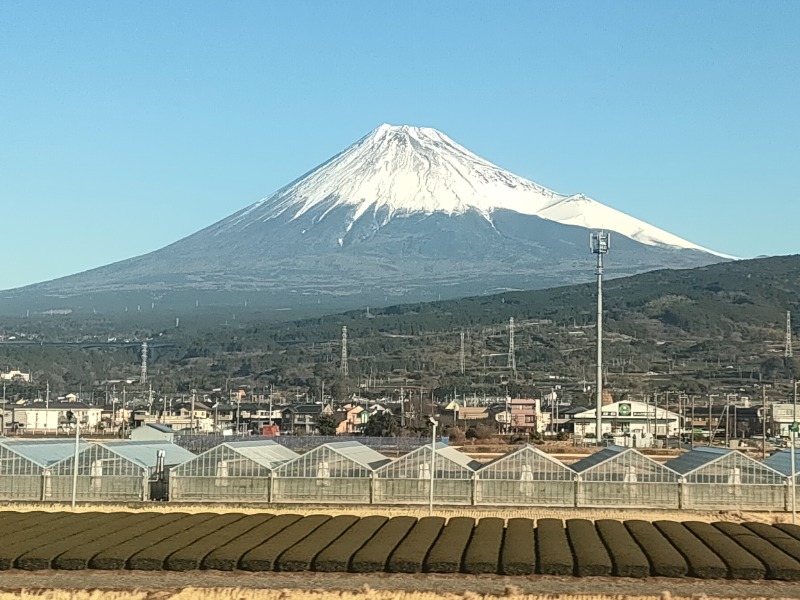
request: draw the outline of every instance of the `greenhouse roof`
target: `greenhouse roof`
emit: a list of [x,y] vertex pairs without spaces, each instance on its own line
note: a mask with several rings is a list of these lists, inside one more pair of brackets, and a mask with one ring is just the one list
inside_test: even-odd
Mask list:
[[120,456],[147,468],[157,467],[157,452],[161,450],[165,451],[164,465],[177,465],[196,458],[193,453],[173,443],[162,441],[110,441],[97,444]]
[[545,452],[529,444],[523,446],[514,450],[510,451],[503,455],[492,460],[488,463],[484,464],[480,469],[485,469],[490,466],[521,453],[529,451],[539,456],[543,459],[553,463],[560,467],[564,468],[565,470],[572,471],[573,469],[569,466]]
[[[786,476],[792,477],[791,449],[781,449],[776,452],[763,461],[763,464],[773,469]],[[795,474],[800,473],[800,452],[795,452]]]
[[251,460],[264,467],[271,468],[298,457],[299,454],[279,444],[272,440],[250,440],[246,441],[231,442],[220,444],[233,450],[244,457]]
[[731,449],[710,447],[698,447],[665,463],[667,467],[681,474],[686,474],[717,460],[735,451]]
[[613,445],[604,448],[597,452],[592,454],[587,457],[573,463],[570,467],[573,471],[580,473],[585,471],[599,464],[616,457],[631,449],[621,446]]
[[315,451],[324,448],[328,448],[356,463],[361,465],[370,469],[375,469],[391,461],[391,460],[378,452],[356,441],[347,441],[343,442],[332,442],[318,447]]
[[436,454],[445,458],[461,466],[470,470],[475,471],[481,467],[482,463],[473,459],[467,455],[445,444],[438,443],[436,447]]
[[[75,443],[74,439],[40,440],[16,440],[2,439],[0,444],[29,461],[42,467],[47,467],[75,455]],[[78,448],[81,452],[89,447],[88,443],[81,440]]]

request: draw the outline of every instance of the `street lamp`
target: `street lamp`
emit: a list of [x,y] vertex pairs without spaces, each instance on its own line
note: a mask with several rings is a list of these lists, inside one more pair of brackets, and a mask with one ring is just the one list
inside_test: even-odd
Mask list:
[[610,233],[601,230],[590,234],[590,248],[592,253],[597,255],[597,315],[596,319],[597,335],[597,362],[596,385],[596,440],[598,447],[601,443],[602,435],[602,402],[603,380],[602,371],[603,367],[602,360],[602,335],[603,313],[602,279],[603,273],[603,255],[607,254],[610,248]]
[[427,417],[432,426],[431,448],[430,471],[429,502],[429,516],[433,514],[434,492],[435,467],[436,447],[436,434],[438,422],[434,417]]

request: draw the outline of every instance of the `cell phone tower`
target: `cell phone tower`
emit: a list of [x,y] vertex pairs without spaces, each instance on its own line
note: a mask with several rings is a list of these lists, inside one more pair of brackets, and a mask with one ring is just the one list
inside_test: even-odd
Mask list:
[[791,358],[793,355],[792,342],[791,317],[791,312],[787,310],[786,317],[786,322],[785,345],[785,351],[784,356],[787,358]]
[[508,367],[513,373],[516,378],[517,373],[517,369],[515,355],[514,325],[514,319],[512,316],[509,320],[509,340],[508,363]]
[[597,315],[596,319],[597,337],[596,405],[596,421],[595,440],[599,446],[602,439],[602,403],[603,381],[603,358],[602,349],[603,321],[603,296],[602,291],[603,257],[610,250],[610,234],[601,230],[590,234],[590,251],[597,256],[597,265],[596,269],[597,281]]
[[340,370],[342,374],[346,377],[348,376],[348,360],[347,337],[347,327],[343,325],[342,329],[341,340],[341,361]]
[[144,385],[147,381],[147,372],[148,350],[148,344],[146,340],[142,343],[141,352],[141,370],[140,383]]

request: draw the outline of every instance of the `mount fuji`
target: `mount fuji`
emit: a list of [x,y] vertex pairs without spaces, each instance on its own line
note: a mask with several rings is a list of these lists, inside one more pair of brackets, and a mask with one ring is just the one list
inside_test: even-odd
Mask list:
[[350,147],[283,188],[223,220],[155,252],[63,278],[2,293],[7,303],[39,310],[50,308],[85,309],[128,306],[247,305],[278,309],[330,310],[491,293],[509,289],[533,289],[586,281],[593,277],[593,264],[588,247],[589,230],[602,229],[612,232],[612,252],[607,259],[608,275],[622,276],[665,267],[683,268],[706,265],[730,258],[664,231],[581,194],[564,195],[513,174],[479,157],[434,128],[382,125]]

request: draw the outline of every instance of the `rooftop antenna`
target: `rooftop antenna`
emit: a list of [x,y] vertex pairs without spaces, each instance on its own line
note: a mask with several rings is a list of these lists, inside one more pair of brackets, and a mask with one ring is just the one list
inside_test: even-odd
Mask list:
[[342,329],[341,342],[341,362],[340,369],[343,376],[348,377],[348,361],[347,338],[347,327],[343,325]]
[[514,319],[512,316],[509,320],[509,339],[508,362],[508,367],[513,373],[516,378],[517,370],[515,356],[514,326]]
[[596,270],[597,280],[597,361],[596,384],[596,428],[595,439],[599,447],[602,437],[602,403],[603,381],[602,342],[603,307],[602,285],[603,267],[603,257],[610,250],[610,234],[601,230],[590,234],[590,248],[592,253],[597,255],[597,266]]
[[142,358],[141,366],[141,370],[140,383],[144,385],[147,381],[147,369],[148,349],[148,345],[146,340],[142,343],[141,352],[141,360]]
[[792,342],[791,319],[791,311],[787,311],[786,316],[786,322],[785,345],[785,351],[784,356],[787,358],[791,358],[793,355]]
[[465,333],[462,331],[460,334],[460,373],[463,375],[465,372]]

